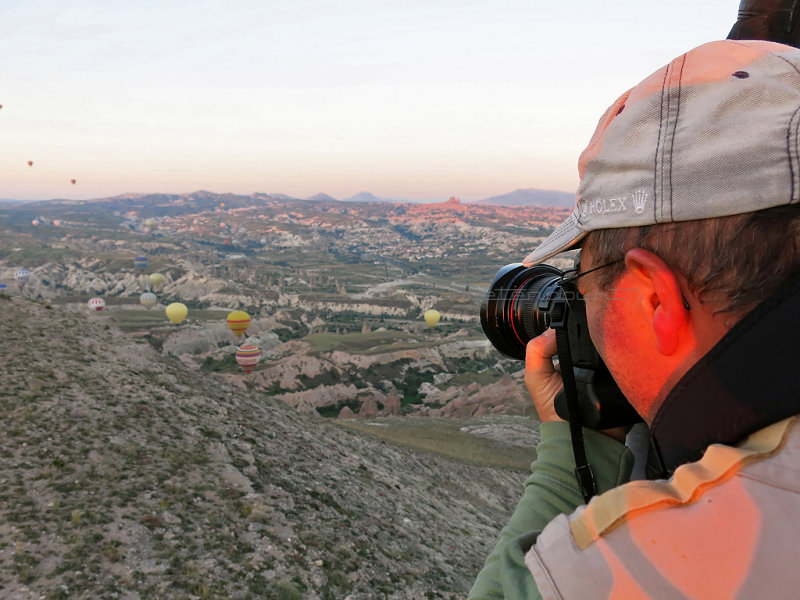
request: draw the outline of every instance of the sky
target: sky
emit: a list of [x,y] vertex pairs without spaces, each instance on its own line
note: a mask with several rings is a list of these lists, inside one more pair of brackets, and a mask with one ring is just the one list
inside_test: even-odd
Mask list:
[[386,198],[428,201],[458,197],[467,202],[526,188],[574,191],[578,183],[576,161],[606,107],[621,94],[674,57],[702,43],[726,37],[737,15],[737,0],[225,0],[30,0],[0,3],[0,199],[98,198],[126,193],[184,193],[202,189],[220,193],[283,193],[302,198],[323,192],[342,199],[364,190]]

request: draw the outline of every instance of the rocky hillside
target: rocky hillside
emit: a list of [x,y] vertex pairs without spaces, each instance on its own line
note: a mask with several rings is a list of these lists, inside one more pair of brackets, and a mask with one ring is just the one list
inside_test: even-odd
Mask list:
[[[127,600],[159,598],[404,599],[463,597],[518,498],[525,473],[448,459],[435,453],[389,444],[313,414],[303,414],[250,385],[233,385],[217,374],[189,370],[181,361],[116,328],[108,319],[74,308],[0,295],[0,389],[0,597],[13,599],[118,598]],[[491,421],[463,428],[467,434],[498,438]],[[535,425],[521,418],[522,427],[535,439]]]

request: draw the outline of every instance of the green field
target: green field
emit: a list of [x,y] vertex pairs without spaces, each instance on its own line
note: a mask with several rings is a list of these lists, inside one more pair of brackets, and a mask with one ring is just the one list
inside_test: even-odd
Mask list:
[[[115,310],[105,313],[123,331],[137,330],[167,326],[175,327],[166,317],[163,309],[155,307],[149,310],[145,309],[137,310]],[[213,321],[217,320],[224,321],[229,311],[202,309],[190,309],[187,317],[187,321]]]
[[371,435],[392,443],[433,453],[466,462],[527,472],[536,455],[534,448],[522,448],[462,432],[461,428],[469,420],[425,417],[386,417],[372,420],[337,420],[333,422],[340,426]]
[[358,332],[339,334],[327,332],[306,336],[303,340],[311,343],[312,351],[319,352],[343,351],[353,354],[363,354],[367,355],[404,350],[438,346],[443,342],[441,338],[431,339],[427,336],[414,335],[398,330],[384,330],[365,333]]

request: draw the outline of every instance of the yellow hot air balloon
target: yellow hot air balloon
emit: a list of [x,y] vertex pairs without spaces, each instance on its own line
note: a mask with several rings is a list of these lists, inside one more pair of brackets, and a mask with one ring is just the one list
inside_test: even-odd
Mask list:
[[149,276],[149,280],[152,285],[154,289],[158,289],[162,285],[166,278],[160,273],[154,273]]
[[169,304],[166,308],[166,316],[175,324],[180,324],[186,317],[188,313],[188,308],[182,303],[176,302]]
[[430,309],[424,313],[423,317],[426,322],[430,327],[434,327],[439,321],[441,316],[439,312],[434,309]]
[[229,328],[238,336],[242,336],[249,326],[250,322],[250,317],[248,313],[244,311],[237,310],[228,314],[226,321]]

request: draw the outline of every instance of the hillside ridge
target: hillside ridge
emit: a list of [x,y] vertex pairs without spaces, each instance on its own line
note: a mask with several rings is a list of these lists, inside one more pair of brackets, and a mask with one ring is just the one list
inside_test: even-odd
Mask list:
[[72,306],[56,306],[19,297],[0,296],[2,353],[0,421],[0,595],[5,598],[294,598],[462,598],[515,504],[524,473],[469,463],[388,443],[310,414],[302,414],[249,385],[231,386],[222,376],[187,370],[179,359],[163,355],[142,339],[131,338],[107,319]]

